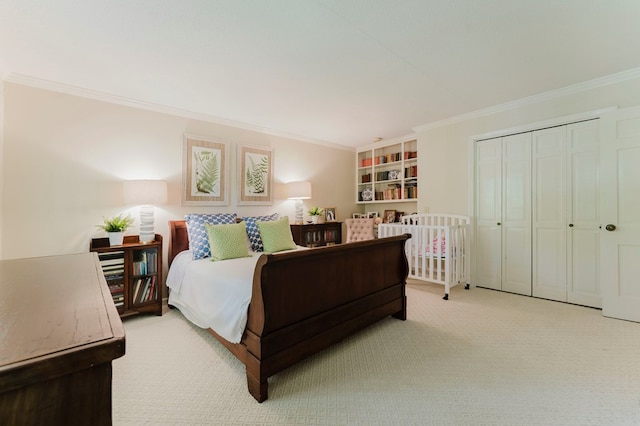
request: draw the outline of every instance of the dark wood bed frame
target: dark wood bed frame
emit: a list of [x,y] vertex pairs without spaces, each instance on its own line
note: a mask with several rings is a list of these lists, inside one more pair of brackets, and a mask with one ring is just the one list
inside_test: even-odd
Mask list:
[[[406,320],[406,298],[405,289],[408,267],[404,246],[409,234],[393,237],[261,256],[256,265],[246,328],[240,343],[231,343],[209,329],[213,335],[245,365],[249,392],[260,403],[268,398],[268,377],[390,315],[401,320]],[[169,221],[170,233],[168,261],[170,265],[174,257],[189,246],[185,220]]]

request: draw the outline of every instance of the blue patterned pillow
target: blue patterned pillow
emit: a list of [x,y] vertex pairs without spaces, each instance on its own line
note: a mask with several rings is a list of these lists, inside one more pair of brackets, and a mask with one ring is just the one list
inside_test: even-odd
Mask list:
[[189,214],[185,215],[189,240],[189,245],[193,255],[194,260],[211,256],[208,235],[204,225],[205,223],[213,225],[224,224],[235,224],[237,215],[235,213],[229,214],[220,214]]
[[256,221],[271,221],[279,219],[279,213],[274,213],[274,214],[266,216],[243,217],[242,219],[246,224],[247,235],[249,239],[251,245],[251,249],[255,252],[263,252],[264,250],[263,244],[260,233]]

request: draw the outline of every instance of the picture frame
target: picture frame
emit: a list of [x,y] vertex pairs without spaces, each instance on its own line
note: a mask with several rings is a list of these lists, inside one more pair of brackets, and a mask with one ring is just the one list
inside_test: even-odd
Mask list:
[[325,222],[335,222],[336,220],[336,208],[334,207],[325,207],[324,210],[325,218]]
[[404,212],[402,211],[396,211],[395,216],[395,222],[402,222],[402,219],[404,215]]
[[215,139],[197,135],[183,134],[183,160],[182,205],[194,206],[229,205],[229,143]]
[[367,212],[366,215],[367,218],[374,218],[374,219],[378,217],[378,212]]
[[353,213],[352,216],[353,219],[356,219],[366,217],[366,215],[362,213]]
[[394,223],[395,221],[396,210],[385,210],[383,216],[383,223]]
[[243,146],[238,147],[237,165],[238,175],[238,196],[237,205],[273,205],[273,150],[271,147]]

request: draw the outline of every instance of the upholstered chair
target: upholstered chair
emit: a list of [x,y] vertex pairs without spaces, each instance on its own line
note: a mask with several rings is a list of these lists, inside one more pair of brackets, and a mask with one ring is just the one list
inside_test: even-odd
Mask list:
[[374,218],[357,218],[355,219],[345,219],[345,223],[347,232],[346,241],[344,242],[351,242],[369,240],[375,238],[374,233]]

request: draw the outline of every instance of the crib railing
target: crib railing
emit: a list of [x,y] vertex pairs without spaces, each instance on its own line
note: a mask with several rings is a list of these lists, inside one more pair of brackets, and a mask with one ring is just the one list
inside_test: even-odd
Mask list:
[[469,218],[465,216],[455,215],[425,214],[416,214],[403,217],[402,223],[380,224],[378,228],[379,237],[398,235],[408,233],[412,236],[406,243],[405,248],[409,265],[409,277],[444,285],[445,289],[444,300],[448,299],[450,288],[456,285],[464,283],[468,289],[470,268],[469,255]]

